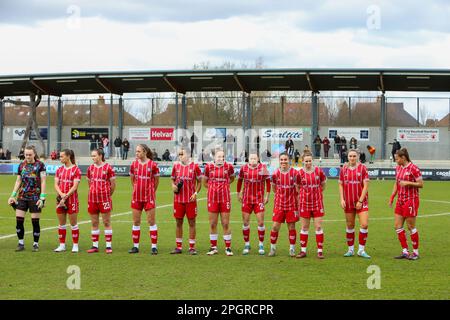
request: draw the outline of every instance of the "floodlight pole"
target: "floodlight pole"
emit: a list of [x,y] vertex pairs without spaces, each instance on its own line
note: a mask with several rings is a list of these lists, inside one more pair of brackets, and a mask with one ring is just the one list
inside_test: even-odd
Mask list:
[[57,113],[57,146],[56,148],[58,152],[61,151],[62,135],[62,124],[63,120],[62,107],[62,102],[61,98],[58,98]]
[[311,97],[311,111],[312,117],[311,138],[311,144],[309,145],[313,146],[313,143],[315,138],[318,134],[319,128],[319,122],[318,101],[317,92],[312,92]]
[[178,97],[178,93],[176,93],[175,96],[175,116],[176,114],[175,121],[175,127],[177,134],[176,138],[175,145],[178,146],[179,140],[179,134],[178,130],[179,124],[179,106]]
[[113,96],[111,93],[110,97],[110,101],[109,120],[109,138],[108,136],[109,142],[109,153],[110,157],[112,157],[113,151],[112,147],[113,143],[111,142],[115,141],[113,139]]
[[182,127],[185,131],[187,128],[187,111],[186,100],[186,96],[187,95],[183,94],[182,99]]
[[387,124],[386,99],[384,91],[381,96],[381,106],[380,104],[381,110],[381,125],[380,123],[381,129],[381,159],[385,159],[386,155],[386,140]]
[[4,114],[4,108],[3,99],[0,99],[0,143],[3,148],[3,132]]
[[123,134],[123,124],[124,120],[123,105],[123,98],[121,95],[119,98],[119,102],[118,119],[118,135],[121,140],[122,140]]
[[252,117],[251,98],[251,94],[250,92],[247,96],[246,102],[247,112],[247,134],[246,149],[248,156],[250,152],[250,145],[251,137],[250,137],[252,125]]
[[244,150],[247,150],[246,143],[246,136],[247,132],[246,128],[247,124],[246,117],[247,117],[246,106],[246,99],[245,92],[242,92],[242,124],[243,140],[242,140],[244,144]]
[[[48,95],[47,106],[47,150],[46,154],[49,155],[50,155],[50,144],[51,140],[50,136],[51,120],[51,108],[50,103],[51,105],[50,99],[50,95]],[[1,141],[1,137],[0,139]]]

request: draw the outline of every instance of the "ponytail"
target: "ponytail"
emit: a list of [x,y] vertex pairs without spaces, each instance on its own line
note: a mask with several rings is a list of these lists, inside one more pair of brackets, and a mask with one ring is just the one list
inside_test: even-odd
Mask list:
[[101,156],[102,160],[102,162],[105,162],[105,154],[103,149],[99,148],[100,149],[94,149],[93,151],[97,152],[97,154]]
[[151,160],[153,160],[153,153],[149,147],[145,144],[139,144],[138,146],[142,148],[146,154],[146,157]]
[[75,155],[73,150],[69,149],[65,149],[60,152],[62,152],[67,156],[69,157],[72,164],[74,165],[76,164],[75,161]]
[[25,150],[32,150],[34,153],[34,160],[37,161],[39,160],[35,146],[31,145],[29,145],[25,147],[24,152],[25,154]]
[[399,157],[405,157],[405,159],[409,162],[411,162],[409,155],[409,154],[406,148],[402,148],[396,151],[396,155]]

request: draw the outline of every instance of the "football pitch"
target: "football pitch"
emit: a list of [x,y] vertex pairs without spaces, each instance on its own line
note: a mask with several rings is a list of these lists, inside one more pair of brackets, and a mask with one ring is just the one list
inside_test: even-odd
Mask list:
[[[252,249],[250,255],[243,256],[242,220],[237,196],[233,194],[231,220],[233,257],[227,257],[224,252],[221,228],[219,223],[219,255],[206,256],[209,245],[209,229],[204,188],[199,195],[197,226],[197,256],[188,256],[187,221],[184,228],[183,255],[170,255],[175,245],[175,222],[172,215],[172,195],[169,178],[161,178],[157,196],[158,256],[150,255],[150,242],[145,215],[141,227],[140,254],[130,255],[132,222],[130,209],[131,185],[129,178],[119,176],[113,200],[113,255],[105,255],[103,227],[100,238],[100,252],[95,254],[85,253],[91,245],[89,216],[87,212],[87,182],[84,176],[79,189],[80,199],[80,252],[72,255],[70,228],[67,233],[67,253],[53,253],[58,243],[53,176],[47,179],[48,201],[41,217],[40,252],[31,252],[32,240],[30,216],[27,212],[25,227],[25,251],[16,253],[15,214],[7,204],[16,176],[0,176],[0,299],[196,299],[200,300],[221,299],[231,300],[250,299],[450,299],[450,183],[425,181],[421,194],[421,203],[417,225],[420,235],[420,247],[421,259],[414,261],[392,259],[402,251],[393,227],[393,211],[387,205],[394,181],[370,181],[369,193],[370,221],[366,251],[373,259],[367,260],[357,257],[343,258],[346,248],[344,215],[339,205],[337,180],[329,180],[325,191],[324,260],[317,259],[315,237],[312,226],[309,233],[308,257],[302,260],[288,257],[289,246],[286,225],[282,227],[278,240],[277,257],[268,258],[273,192],[266,213],[266,256],[259,256],[257,250],[258,241],[255,219],[253,215],[250,234]],[[78,266],[80,273],[80,289],[68,289],[67,282],[72,275],[68,270],[70,266]],[[375,273],[379,274],[379,288],[369,289]],[[297,252],[299,248],[298,234],[301,226],[297,223]],[[356,227],[356,247],[359,229],[358,223]],[[234,182],[232,192],[237,188]]]

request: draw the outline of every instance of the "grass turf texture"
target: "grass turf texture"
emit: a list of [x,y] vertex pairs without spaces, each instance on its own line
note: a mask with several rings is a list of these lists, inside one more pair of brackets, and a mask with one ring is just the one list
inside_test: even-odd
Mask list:
[[[272,259],[268,257],[273,195],[266,211],[266,256],[259,256],[257,252],[258,243],[255,216],[251,217],[251,254],[242,257],[243,242],[240,207],[234,194],[231,217],[233,258],[225,256],[221,228],[219,224],[219,255],[210,257],[205,254],[209,247],[209,229],[204,188],[199,195],[199,210],[197,229],[197,256],[188,256],[187,221],[184,230],[184,252],[180,255],[168,254],[175,247],[175,224],[172,214],[172,195],[168,178],[161,178],[157,198],[157,221],[159,236],[159,255],[150,256],[150,243],[145,215],[141,227],[141,253],[134,255],[126,253],[131,246],[131,218],[130,207],[131,187],[129,178],[118,177],[116,192],[113,197],[113,214],[123,213],[112,218],[113,230],[113,255],[105,255],[103,227],[100,238],[100,253],[90,255],[85,251],[91,246],[89,216],[87,212],[87,183],[84,177],[79,189],[80,199],[80,233],[80,253],[72,255],[70,227],[67,231],[67,252],[57,254],[52,251],[58,244],[53,177],[48,177],[48,201],[41,217],[41,229],[40,252],[32,253],[32,234],[25,233],[25,252],[14,252],[17,242],[16,236],[4,238],[15,233],[15,213],[6,204],[15,180],[15,176],[0,176],[0,257],[0,299],[253,299],[450,299],[450,235],[450,202],[448,182],[426,182],[421,192],[421,203],[417,225],[420,235],[421,260],[413,261],[392,259],[402,251],[393,227],[393,211],[387,205],[393,181],[371,181],[369,190],[370,222],[366,251],[373,257],[369,260],[342,257],[346,251],[344,215],[338,204],[338,188],[336,180],[330,180],[325,191],[326,220],[324,224],[325,238],[324,252],[326,259],[320,261],[315,257],[316,247],[314,231],[311,225],[308,248],[308,258],[300,260],[288,257],[289,246],[286,225],[282,227],[278,241],[278,255]],[[67,268],[72,265],[79,266],[81,271],[81,290],[68,290],[66,284],[68,277]],[[370,265],[378,265],[381,271],[381,289],[367,289],[367,278],[372,275],[366,271]],[[26,233],[32,230],[29,212],[25,224]],[[297,244],[300,225],[297,223]],[[357,223],[356,248],[359,228]]]

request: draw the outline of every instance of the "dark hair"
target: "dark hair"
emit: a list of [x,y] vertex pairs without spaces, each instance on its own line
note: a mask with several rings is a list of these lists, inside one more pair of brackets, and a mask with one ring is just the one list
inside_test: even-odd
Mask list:
[[153,160],[153,153],[149,147],[145,144],[138,144],[137,146],[142,148],[145,152],[146,153],[146,157],[151,160]]
[[289,158],[288,154],[285,152],[283,152],[279,154],[279,158],[281,158],[283,156],[287,156]]
[[73,150],[69,149],[65,149],[60,152],[62,152],[67,156],[70,158],[71,163],[75,165],[75,155]]
[[24,153],[25,155],[25,150],[32,150],[34,153],[34,160],[37,161],[39,160],[35,146],[31,145],[27,146],[24,149]]
[[411,162],[409,155],[409,154],[406,148],[402,148],[396,151],[396,155],[399,157],[405,157],[408,162]]
[[102,160],[103,163],[105,160],[105,154],[103,149],[101,148],[99,148],[97,149],[92,150],[98,153],[97,154],[101,156]]

